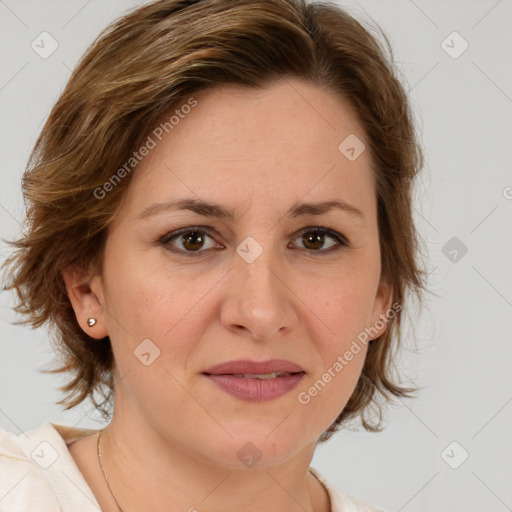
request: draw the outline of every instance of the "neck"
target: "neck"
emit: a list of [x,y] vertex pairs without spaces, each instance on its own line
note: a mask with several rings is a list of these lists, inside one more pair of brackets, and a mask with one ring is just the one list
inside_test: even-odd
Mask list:
[[195,451],[191,451],[177,441],[165,439],[138,417],[124,418],[117,405],[112,422],[105,430],[101,439],[101,460],[111,488],[121,508],[126,512],[133,512],[150,509],[156,512],[168,510],[171,503],[174,510],[209,512],[221,510],[227,512],[243,510],[249,512],[276,512],[284,510],[291,512],[325,512],[330,510],[326,491],[308,470],[315,447],[315,443],[310,444],[287,460],[278,464],[226,465]]

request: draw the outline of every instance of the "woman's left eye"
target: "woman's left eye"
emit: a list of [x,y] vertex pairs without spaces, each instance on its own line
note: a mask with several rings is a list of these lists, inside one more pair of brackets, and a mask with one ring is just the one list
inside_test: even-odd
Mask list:
[[[309,227],[299,231],[299,239],[303,240],[307,244],[309,244],[314,248],[306,247],[309,252],[314,252],[329,253],[350,245],[347,239],[339,233],[331,229],[320,227]],[[325,241],[325,237],[334,239],[336,243],[332,244],[326,249],[319,251],[319,247],[323,246]]]
[[[171,251],[182,254],[186,256],[197,256],[209,249],[217,247],[222,250],[223,246],[217,244],[207,230],[199,227],[188,227],[173,232],[166,235],[158,241]],[[347,239],[339,233],[330,229],[321,227],[310,227],[302,229],[297,235],[297,238],[305,245],[304,249],[311,253],[329,253],[350,245]],[[325,249],[320,249],[324,246],[326,237],[336,241]],[[211,241],[209,247],[204,245],[209,238]],[[176,247],[175,242],[176,240],[181,247]]]

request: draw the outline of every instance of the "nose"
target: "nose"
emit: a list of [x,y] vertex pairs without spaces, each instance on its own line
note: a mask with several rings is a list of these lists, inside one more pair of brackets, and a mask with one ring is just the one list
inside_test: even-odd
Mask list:
[[221,309],[221,321],[225,328],[238,335],[243,334],[248,337],[265,341],[269,341],[282,336],[292,330],[297,321],[297,311],[295,306],[297,298],[294,294],[289,270],[284,263],[280,261],[278,255],[267,249],[251,262],[236,254],[234,258],[233,266],[227,277],[229,280],[226,286],[226,292]]

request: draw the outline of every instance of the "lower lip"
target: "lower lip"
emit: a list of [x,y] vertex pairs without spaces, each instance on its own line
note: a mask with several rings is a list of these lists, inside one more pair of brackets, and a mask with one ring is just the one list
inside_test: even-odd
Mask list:
[[277,377],[270,379],[242,378],[231,375],[204,375],[222,390],[235,397],[254,402],[261,402],[271,400],[282,396],[294,389],[305,374],[300,373]]

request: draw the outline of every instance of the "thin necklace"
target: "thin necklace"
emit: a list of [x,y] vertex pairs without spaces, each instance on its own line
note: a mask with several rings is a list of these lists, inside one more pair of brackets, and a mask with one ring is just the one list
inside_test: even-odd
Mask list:
[[108,482],[108,479],[103,467],[101,460],[100,439],[103,432],[103,430],[100,430],[100,431],[97,442],[97,450],[100,467],[104,476],[107,486],[120,512],[124,512],[123,510],[120,506]]
[[[120,506],[108,482],[108,479],[103,467],[101,460],[100,440],[103,430],[100,431],[97,442],[97,451],[100,467],[104,476],[107,486],[120,512],[124,512]],[[309,468],[309,472],[313,475],[315,479],[319,481],[322,486],[325,490],[324,484],[320,480],[312,468]]]

